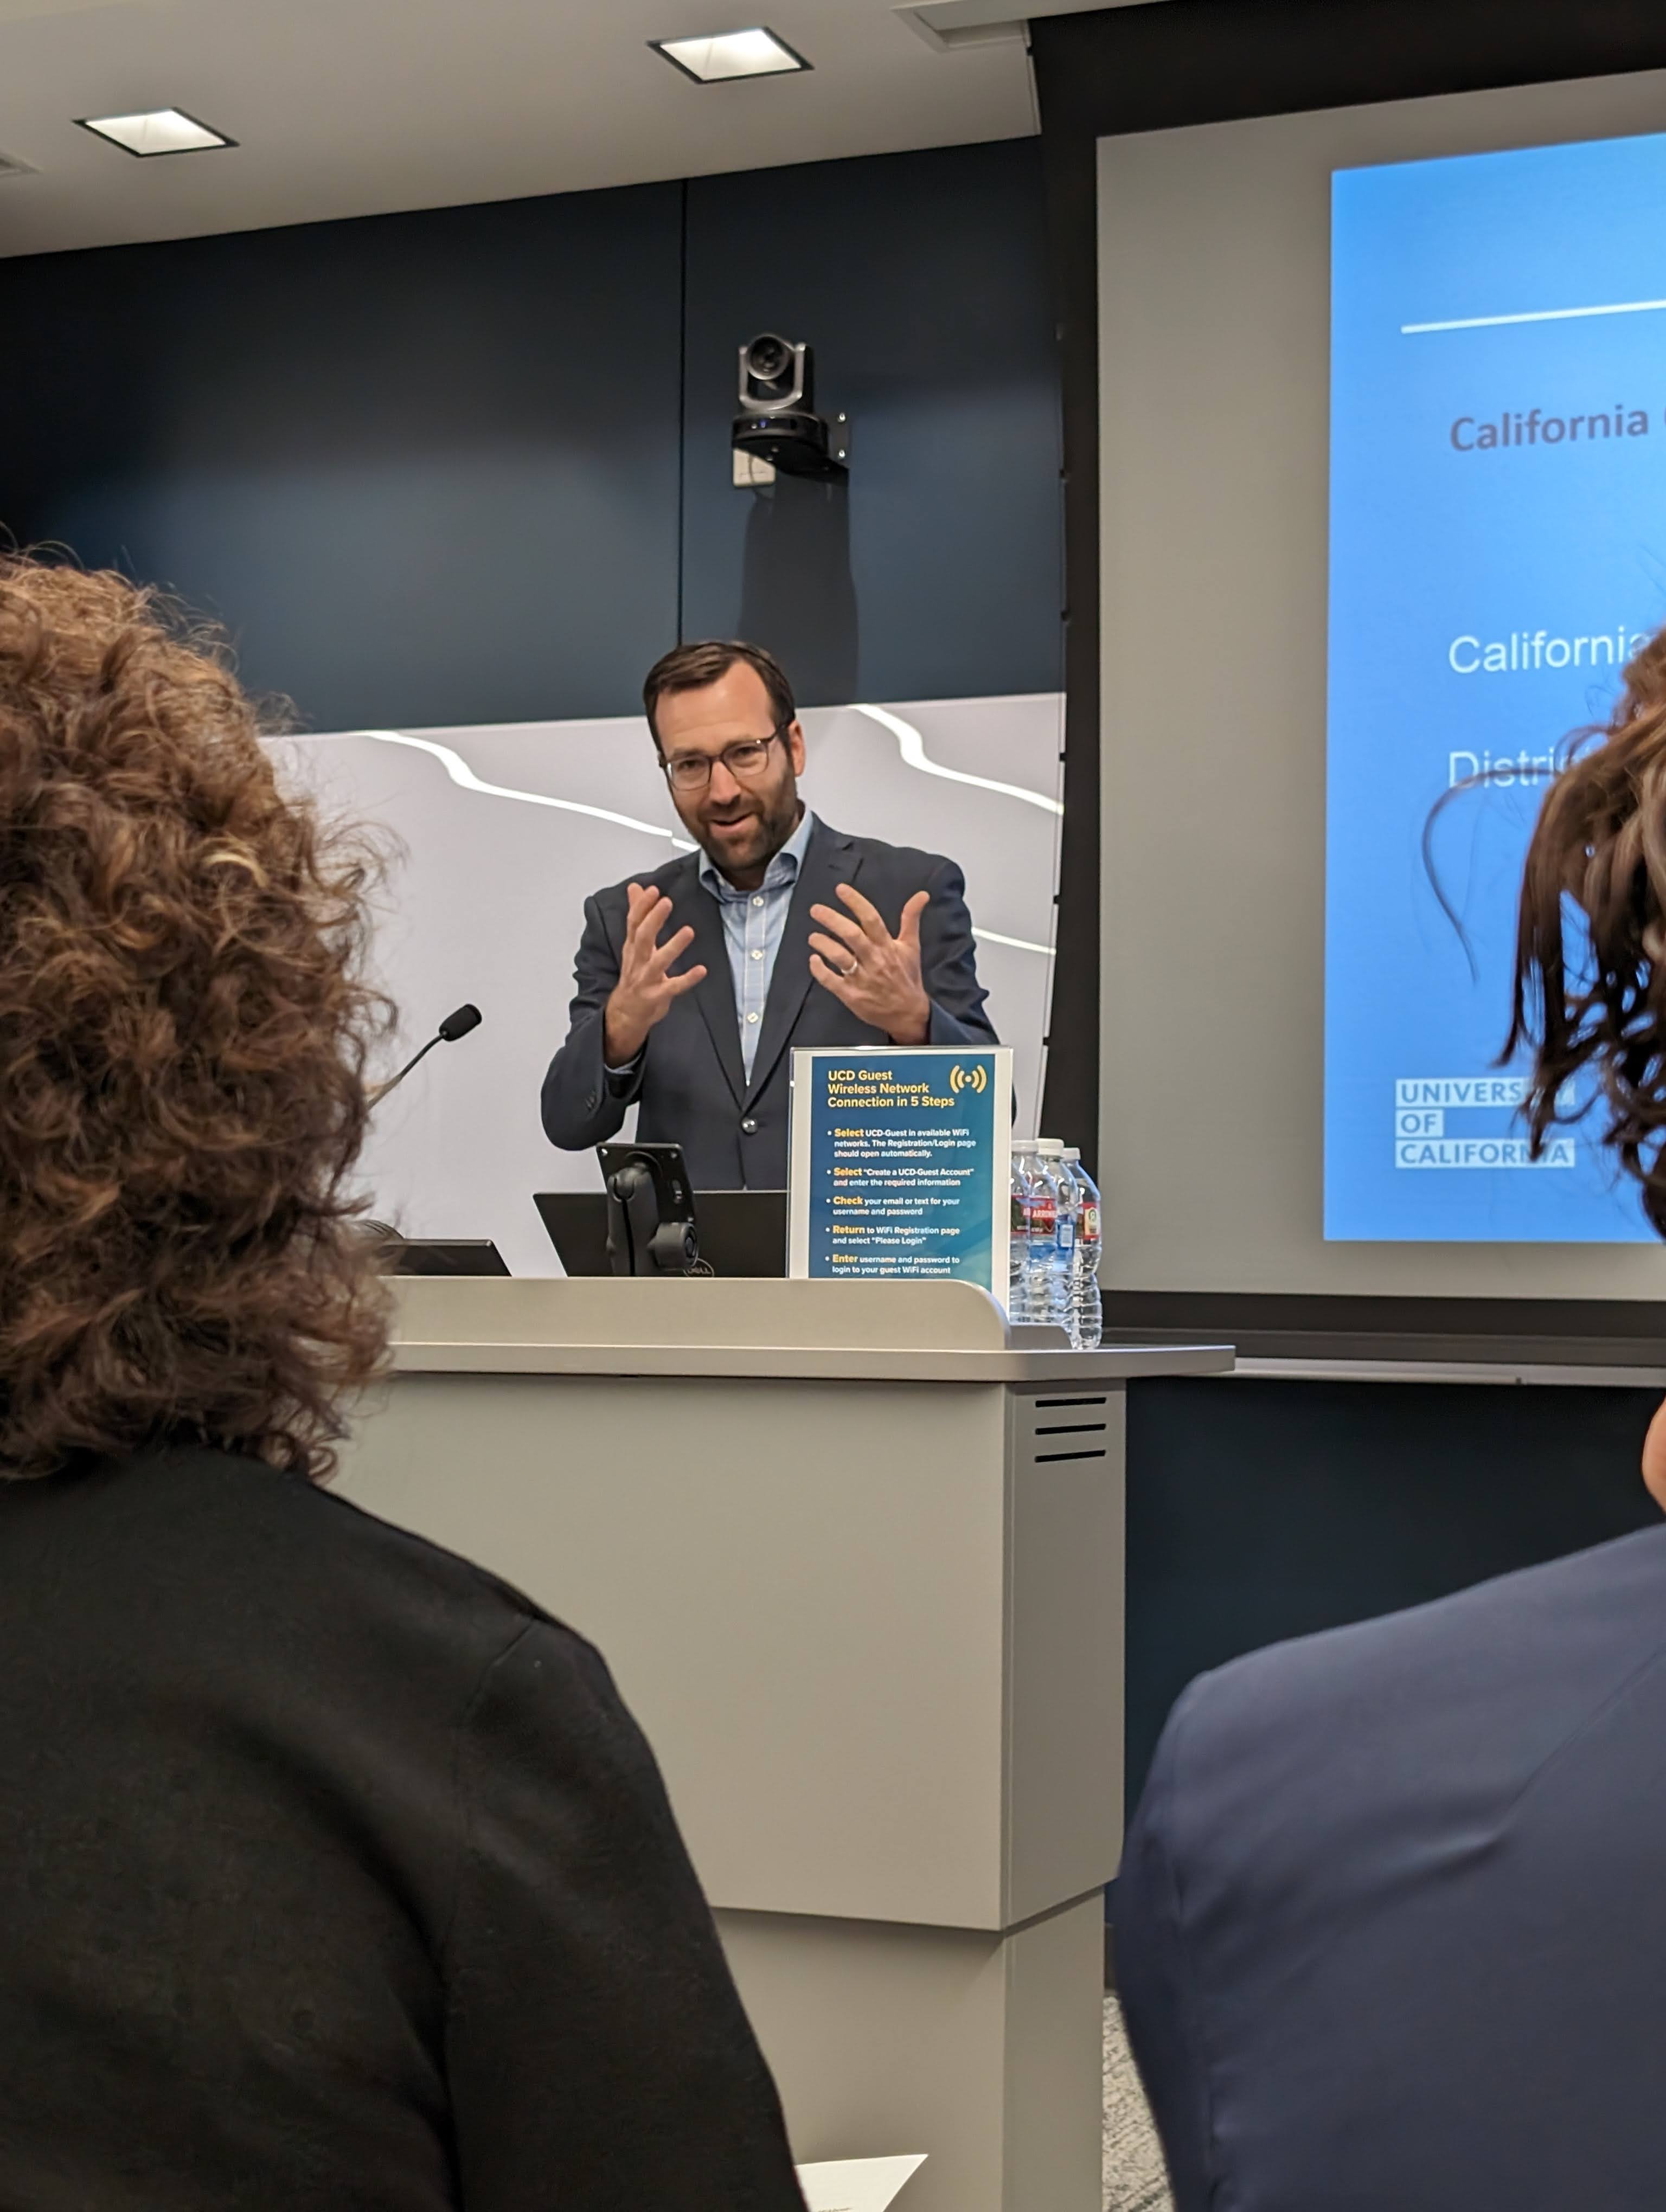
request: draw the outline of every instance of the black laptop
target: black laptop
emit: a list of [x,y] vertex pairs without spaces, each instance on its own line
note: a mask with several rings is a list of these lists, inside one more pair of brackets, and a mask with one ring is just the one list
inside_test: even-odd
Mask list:
[[[726,1190],[693,1194],[701,1259],[720,1277],[782,1278],[787,1272],[787,1193],[783,1190]],[[599,1276],[611,1273],[607,1246],[607,1200],[603,1191],[535,1193],[534,1203],[568,1276]]]

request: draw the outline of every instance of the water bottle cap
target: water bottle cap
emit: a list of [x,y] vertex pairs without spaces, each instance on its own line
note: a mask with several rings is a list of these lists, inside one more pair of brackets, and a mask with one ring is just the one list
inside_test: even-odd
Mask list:
[[1044,1158],[1061,1158],[1065,1155],[1062,1142],[1055,1139],[1043,1138],[1037,1140],[1036,1148]]
[[1015,1153],[1037,1150],[1039,1140],[1033,1137],[1014,1135],[1011,1139],[1011,1150]]
[[1061,1155],[1067,1162],[1074,1163],[1079,1162],[1081,1156],[1079,1147],[1065,1147]]

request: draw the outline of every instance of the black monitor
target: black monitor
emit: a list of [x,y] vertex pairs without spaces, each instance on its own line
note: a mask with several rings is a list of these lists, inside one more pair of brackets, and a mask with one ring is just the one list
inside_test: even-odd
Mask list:
[[511,1272],[493,1241],[487,1239],[439,1239],[398,1238],[384,1243],[381,1263],[384,1273],[404,1276],[441,1277],[508,1277]]

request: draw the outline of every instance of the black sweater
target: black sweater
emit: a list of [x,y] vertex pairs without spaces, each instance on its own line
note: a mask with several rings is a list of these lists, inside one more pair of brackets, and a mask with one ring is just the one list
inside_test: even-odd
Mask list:
[[173,1450],[82,1474],[0,1485],[0,2198],[3,2212],[786,2212],[801,2207],[774,2087],[737,1999],[650,1753],[593,1650],[490,1576],[295,1479],[210,1451]]

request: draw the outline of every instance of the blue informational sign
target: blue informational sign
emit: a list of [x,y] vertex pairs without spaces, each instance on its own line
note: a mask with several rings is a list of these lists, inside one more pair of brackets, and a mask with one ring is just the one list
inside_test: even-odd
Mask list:
[[793,1052],[789,1185],[789,1273],[794,1277],[895,1276],[973,1282],[1005,1302],[1008,1263],[1012,1051],[1007,1048],[964,1050],[924,1047],[801,1049]]
[[[1518,1116],[1519,1070],[1500,1072],[1522,860],[1552,761],[1567,732],[1607,718],[1624,660],[1666,615],[1666,136],[1346,170],[1334,176],[1324,1233],[1334,1240],[1633,1242],[1652,1234],[1583,1124],[1531,1166]],[[1429,834],[1433,882],[1422,849],[1432,809],[1453,791]],[[1436,881],[1458,915],[1460,930],[1441,908]],[[1458,788],[1492,771],[1486,789]]]

